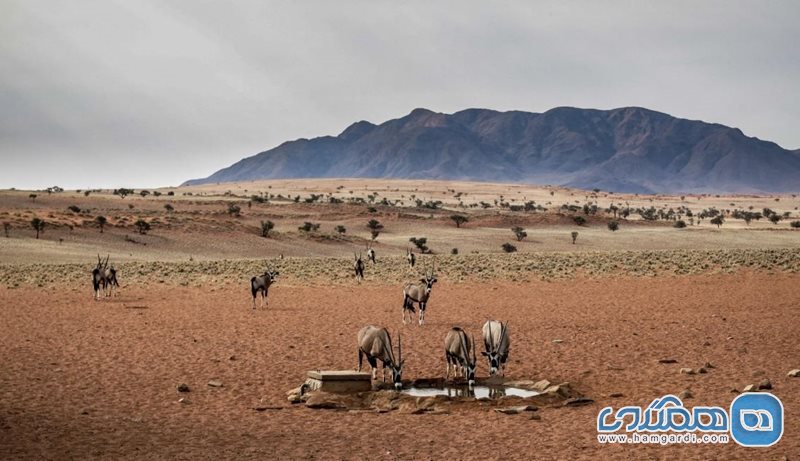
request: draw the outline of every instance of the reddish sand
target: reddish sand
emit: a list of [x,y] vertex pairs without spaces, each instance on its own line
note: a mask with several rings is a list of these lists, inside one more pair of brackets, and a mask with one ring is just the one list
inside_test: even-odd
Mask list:
[[[94,303],[87,287],[0,289],[0,459],[166,458],[181,459],[608,459],[776,459],[800,455],[800,378],[788,378],[786,372],[800,366],[797,335],[800,276],[741,273],[733,275],[609,279],[513,284],[440,284],[434,290],[425,327],[401,326],[401,292],[397,286],[294,287],[278,284],[272,290],[270,307],[252,312],[245,286],[203,289],[160,285],[124,287],[119,297]],[[480,407],[459,407],[448,415],[411,415],[397,411],[383,414],[309,409],[286,402],[285,391],[302,383],[306,370],[319,368],[352,369],[356,363],[355,334],[362,325],[372,323],[402,330],[407,379],[442,376],[444,369],[442,342],[447,329],[457,323],[476,335],[487,318],[510,320],[513,341],[509,377],[567,382],[597,403],[578,408],[542,408],[539,422],[524,415],[502,415]],[[695,396],[686,405],[729,405],[737,389],[768,376],[785,406],[785,434],[776,447],[748,450],[737,445],[657,446],[603,446],[596,441],[596,415],[602,406],[645,405],[658,396],[690,389]],[[705,375],[680,375],[680,367],[699,367],[706,361],[716,366]],[[252,408],[262,401],[285,409],[257,412]],[[183,381],[191,387],[189,394],[178,394],[175,387]],[[223,381],[223,388],[208,387],[210,378]],[[658,364],[664,357],[678,360],[675,364]],[[479,375],[486,375],[486,363],[480,362]],[[191,403],[177,403],[184,395]]]

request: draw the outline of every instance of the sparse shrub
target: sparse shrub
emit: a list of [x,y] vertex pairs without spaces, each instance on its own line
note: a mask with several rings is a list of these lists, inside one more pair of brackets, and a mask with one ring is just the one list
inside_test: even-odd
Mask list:
[[776,213],[773,213],[769,218],[770,222],[771,222],[774,224],[776,224],[782,220],[782,217]]
[[147,197],[149,194],[150,196],[150,191],[146,190],[143,190],[139,192],[142,198]]
[[586,219],[582,216],[574,216],[573,219],[576,225],[581,226],[585,224],[586,223]]
[[173,196],[175,195],[174,191],[170,191],[168,192],[167,193],[168,196]]
[[240,216],[241,209],[238,205],[234,204],[229,204],[228,207],[227,211],[230,216],[232,216],[236,217]]
[[81,210],[78,206],[72,205],[68,207],[68,210],[76,214],[81,212]]
[[800,228],[800,220],[795,220],[790,223],[790,226],[793,228]]
[[305,232],[314,232],[318,230],[320,226],[320,223],[304,222],[303,226],[298,227],[298,230]]
[[104,232],[104,227],[107,223],[107,218],[103,216],[98,216],[95,218],[95,222],[98,226],[100,230],[100,234]]
[[343,225],[338,225],[335,227],[335,231],[339,234],[345,234],[346,232],[346,227]]
[[423,253],[426,253],[430,250],[427,246],[427,238],[423,237],[418,238],[414,237],[412,237],[408,240],[412,243]]
[[459,252],[458,248],[452,248],[451,250],[451,254],[454,255],[458,255],[459,253]]
[[33,228],[36,232],[36,239],[40,239],[39,238],[40,233],[44,232],[44,229],[46,225],[45,221],[37,217],[32,219],[30,223]]
[[91,191],[90,190],[86,190],[85,192],[84,190],[84,196],[87,197],[91,194]]
[[169,204],[165,204],[164,207],[164,209],[168,212],[173,212],[174,210],[174,209],[173,205]]
[[619,225],[618,221],[614,220],[610,221],[607,224],[608,229],[612,231],[616,231],[619,229]]
[[269,220],[265,220],[267,221],[262,220],[260,223],[261,236],[266,238],[271,230],[274,228],[274,223]]
[[140,218],[134,224],[139,234],[144,235],[151,229],[151,225],[146,221],[145,220]]
[[133,208],[134,210],[134,204],[130,203],[128,204],[128,208],[132,210]]
[[373,231],[383,229],[384,226],[377,220],[376,219],[372,219],[368,221],[367,226],[367,227]]
[[527,237],[527,234],[523,228],[519,226],[514,226],[516,227],[511,228],[511,230],[514,234],[517,240],[520,241]]
[[718,215],[716,216],[710,220],[710,223],[718,226],[718,229],[724,222],[724,218],[721,216],[723,215]]
[[257,203],[262,203],[266,202],[266,199],[264,197],[257,195],[252,195],[251,197],[251,201]]
[[686,226],[686,225],[685,221],[681,220],[678,220],[674,223],[673,227],[678,228],[685,228]]
[[516,252],[517,250],[517,248],[513,245],[509,243],[505,243],[501,245],[501,247],[505,253],[509,253]]
[[572,231],[571,234],[572,240],[572,244],[575,244],[578,236],[579,235],[578,231]]
[[462,215],[455,214],[450,216],[450,219],[454,221],[458,229],[463,224],[469,221],[469,217]]
[[368,212],[371,213],[376,213],[377,211],[378,210],[374,207],[371,206],[367,208]]

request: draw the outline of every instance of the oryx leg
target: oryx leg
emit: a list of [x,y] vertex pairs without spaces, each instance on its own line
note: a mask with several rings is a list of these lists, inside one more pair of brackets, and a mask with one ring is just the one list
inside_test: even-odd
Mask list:
[[358,363],[357,372],[360,372],[362,368],[363,352],[359,346],[358,351]]

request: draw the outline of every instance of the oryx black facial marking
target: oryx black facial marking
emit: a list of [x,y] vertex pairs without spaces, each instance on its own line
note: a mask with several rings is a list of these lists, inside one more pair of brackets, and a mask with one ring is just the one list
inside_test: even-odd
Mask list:
[[403,291],[403,323],[406,324],[406,313],[409,313],[409,322],[415,311],[415,303],[419,305],[420,312],[418,318],[419,325],[423,324],[428,301],[432,292],[433,284],[437,282],[434,272],[435,266],[435,262],[430,272],[425,276],[419,279],[420,284],[405,284]]
[[482,331],[485,349],[482,353],[488,360],[491,375],[496,375],[498,372],[504,374],[510,348],[510,337],[508,327],[508,323],[503,324],[498,321],[490,320],[484,324]]

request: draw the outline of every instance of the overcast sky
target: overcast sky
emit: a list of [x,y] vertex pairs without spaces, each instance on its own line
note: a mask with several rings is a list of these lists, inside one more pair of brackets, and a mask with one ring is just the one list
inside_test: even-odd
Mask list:
[[634,104],[682,117],[726,124],[794,150],[800,146],[800,1],[660,1],[513,2],[267,1],[74,1],[0,0],[0,188],[163,186],[205,176],[240,159],[293,139],[339,133],[353,121],[383,122],[422,107],[448,113],[471,107],[540,112],[559,106],[610,109]]

